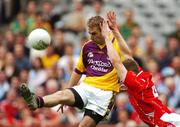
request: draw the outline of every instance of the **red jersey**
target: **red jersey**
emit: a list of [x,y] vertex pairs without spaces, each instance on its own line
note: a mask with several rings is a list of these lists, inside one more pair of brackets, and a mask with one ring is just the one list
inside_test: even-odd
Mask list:
[[158,94],[154,85],[154,84],[151,79],[152,77],[152,76],[149,72],[145,72],[142,70],[137,74],[136,74],[128,70],[124,83],[128,88],[128,93],[130,97],[130,101],[132,105],[136,111],[139,115],[141,119],[151,127],[155,127],[156,125],[159,127],[173,127],[175,126],[171,124],[163,121],[159,118],[165,113],[171,113],[169,109],[165,106],[162,103],[158,98]]

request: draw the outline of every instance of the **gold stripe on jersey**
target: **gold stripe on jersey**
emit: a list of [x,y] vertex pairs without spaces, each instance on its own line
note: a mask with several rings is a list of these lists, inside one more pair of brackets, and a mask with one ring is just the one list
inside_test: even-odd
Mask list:
[[95,87],[98,88],[105,90],[119,92],[119,86],[117,73],[115,69],[114,68],[111,72],[104,75],[103,76],[99,76],[87,77],[82,81],[86,83],[87,83],[87,84]]

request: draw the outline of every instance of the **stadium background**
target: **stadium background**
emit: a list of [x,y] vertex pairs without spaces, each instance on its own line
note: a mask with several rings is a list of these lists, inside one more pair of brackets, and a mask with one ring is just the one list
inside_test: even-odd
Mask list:
[[[180,37],[180,0],[97,0],[84,0],[80,1],[74,0],[38,0],[34,1],[24,0],[0,0],[0,127],[71,127],[76,126],[81,119],[83,113],[72,108],[65,108],[64,114],[56,112],[57,107],[52,109],[40,109],[34,112],[30,112],[17,90],[19,83],[28,81],[30,89],[40,96],[50,94],[65,87],[76,62],[82,45],[88,38],[88,34],[85,30],[88,18],[97,14],[104,16],[108,9],[116,12],[120,30],[133,52],[134,57],[142,67],[151,72],[161,100],[166,105],[174,112],[180,113]],[[121,92],[116,99],[115,107],[112,112],[108,121],[103,122],[102,127],[146,127],[138,117],[128,101],[128,96],[125,92]],[[46,29],[51,34],[52,40],[52,44],[46,51],[36,51],[29,48],[26,42],[27,36],[31,30],[40,27]]]

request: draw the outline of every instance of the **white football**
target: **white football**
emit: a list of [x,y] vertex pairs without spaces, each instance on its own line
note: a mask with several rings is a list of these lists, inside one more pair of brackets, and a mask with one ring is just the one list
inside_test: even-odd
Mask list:
[[38,29],[35,29],[29,34],[28,39],[28,44],[33,48],[37,50],[43,50],[47,48],[50,44],[51,40],[51,38],[49,34],[46,30],[40,28],[36,28]]

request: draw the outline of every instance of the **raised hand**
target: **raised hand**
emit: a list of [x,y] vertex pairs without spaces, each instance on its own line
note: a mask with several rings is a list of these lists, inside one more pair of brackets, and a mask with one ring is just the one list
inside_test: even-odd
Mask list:
[[102,21],[104,22],[100,24],[101,32],[101,33],[105,39],[109,38],[109,33],[110,35],[111,31],[109,28],[107,21]]
[[112,30],[118,30],[118,26],[116,20],[116,15],[114,11],[110,11],[107,13],[107,17],[109,28]]
[[119,47],[121,51],[125,58],[125,59],[128,58],[126,59],[132,58],[131,50],[130,49],[124,39],[119,31],[119,30],[116,20],[116,16],[115,12],[111,11],[110,10],[107,14],[107,18],[109,27],[111,30],[114,36],[118,42]]

